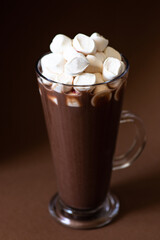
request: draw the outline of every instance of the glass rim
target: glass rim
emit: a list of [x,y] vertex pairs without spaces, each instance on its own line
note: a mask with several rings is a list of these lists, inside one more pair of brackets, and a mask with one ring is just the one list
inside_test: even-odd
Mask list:
[[40,77],[49,82],[52,83],[58,84],[66,86],[81,87],[87,87],[85,88],[93,86],[102,85],[107,83],[111,83],[116,81],[117,80],[121,78],[128,72],[129,68],[129,63],[126,57],[122,54],[120,54],[124,60],[125,62],[125,66],[126,66],[124,71],[118,76],[117,76],[111,80],[105,81],[106,82],[92,84],[86,85],[81,85],[71,84],[67,84],[55,81],[48,78],[44,76],[41,72],[39,68],[40,66],[40,62],[43,56],[44,56],[50,53],[51,52],[47,53],[46,53],[39,58],[36,63],[35,70],[36,68],[36,72]]

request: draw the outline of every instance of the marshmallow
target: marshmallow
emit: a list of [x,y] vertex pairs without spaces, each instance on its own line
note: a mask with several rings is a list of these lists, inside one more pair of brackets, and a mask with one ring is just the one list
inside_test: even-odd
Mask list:
[[103,63],[105,61],[106,57],[106,55],[102,52],[97,52],[93,55]]
[[117,58],[117,59],[121,60],[121,56],[120,53],[113,48],[109,46],[104,50],[104,54],[106,55],[106,58],[111,57]]
[[83,53],[87,55],[88,54],[92,54],[93,52],[93,55],[96,51],[96,47],[95,43],[93,39],[83,34],[78,34],[74,37],[73,42],[73,47],[79,52]]
[[51,73],[50,74],[54,73],[61,74],[64,70],[64,66],[66,62],[62,55],[58,53],[51,53],[42,57],[41,61],[42,71],[46,73],[47,72]]
[[65,67],[65,71],[66,73],[74,76],[81,73],[87,68],[89,64],[88,60],[84,57],[76,57],[72,59],[66,63]]
[[80,107],[81,105],[77,97],[74,97],[66,96],[66,105],[72,107]]
[[[43,70],[42,75],[49,79],[50,80],[56,81],[57,75],[58,74],[53,73],[46,69],[44,69],[44,72]],[[51,86],[52,84],[53,83],[43,78],[42,79],[43,84],[48,85],[46,86]]]
[[89,65],[85,70],[85,72],[95,73],[96,72],[102,72],[102,69],[103,65],[101,61],[99,59],[92,55],[87,55],[86,57],[89,63]]
[[92,106],[99,106],[103,104],[105,104],[105,102],[109,102],[111,100],[112,96],[112,92],[108,89],[101,91],[97,93],[92,97],[91,102]]
[[69,47],[68,47],[64,50],[63,57],[68,61],[69,61],[76,57],[84,57],[84,55],[83,54],[78,52],[71,46]]
[[48,96],[48,97],[51,101],[57,105],[58,105],[58,101],[56,97],[49,95]]
[[63,91],[63,85],[61,84],[57,84],[53,83],[52,86],[52,90],[57,91],[55,92],[62,93]]
[[65,73],[61,73],[63,74],[58,75],[56,79],[58,81],[56,82],[67,84],[72,85],[73,79],[73,77],[72,76]]
[[107,46],[109,42],[107,38],[106,40],[104,37],[97,33],[93,33],[91,36],[91,37],[95,42],[97,50],[98,51],[104,51],[104,50]]
[[[96,76],[95,74],[87,73],[82,73],[82,74],[75,77],[74,81],[74,85],[88,85],[92,85],[96,83]],[[92,87],[94,86],[90,86],[84,87],[86,86],[80,87],[76,87],[76,86],[73,88],[77,91],[87,91],[94,88]]]
[[124,71],[125,67],[124,63],[116,58],[110,57],[108,57],[105,61],[103,65],[103,79],[107,81],[109,81],[120,75]]
[[[106,84],[100,84],[102,85],[97,85],[94,90],[94,94],[95,94],[102,91],[109,89],[108,88]],[[104,83],[103,79],[102,74],[99,73],[95,73],[96,77],[96,83]]]
[[52,41],[50,45],[50,48],[51,52],[56,53],[63,53],[66,48],[72,45],[72,40],[68,37],[62,34],[59,34],[55,36]]
[[[69,92],[72,88],[73,78],[72,76],[65,73],[61,73],[63,74],[58,75],[56,79],[56,81],[59,83],[56,83],[52,84],[52,89],[57,92],[61,93],[62,92]],[[67,86],[62,84],[72,85],[71,86]]]

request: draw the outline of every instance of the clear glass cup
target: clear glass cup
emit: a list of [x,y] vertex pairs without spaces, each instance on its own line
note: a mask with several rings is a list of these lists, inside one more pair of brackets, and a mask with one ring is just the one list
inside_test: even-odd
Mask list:
[[[82,229],[97,228],[108,224],[118,214],[120,205],[119,201],[116,196],[109,191],[112,170],[117,170],[130,166],[143,150],[146,140],[145,130],[141,119],[129,111],[121,111],[124,91],[127,81],[129,66],[127,59],[123,56],[122,57],[126,67],[124,72],[118,77],[110,81],[93,85],[69,85],[56,82],[42,75],[41,63],[41,59],[37,62],[36,69],[38,83],[48,132],[53,159],[58,191],[51,200],[49,206],[49,213],[59,222],[73,228]],[[134,123],[136,130],[136,135],[132,145],[127,152],[118,157],[114,157],[119,124],[129,123]]]

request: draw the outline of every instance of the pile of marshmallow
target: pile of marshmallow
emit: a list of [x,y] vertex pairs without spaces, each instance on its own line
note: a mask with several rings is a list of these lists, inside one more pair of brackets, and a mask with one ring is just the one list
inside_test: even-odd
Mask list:
[[[94,32],[90,37],[86,35],[80,33],[75,36],[73,40],[63,34],[59,34],[54,37],[50,45],[51,53],[44,56],[41,60],[42,74],[47,78],[58,83],[52,83],[44,79],[43,78],[43,83],[52,87],[52,89],[58,92],[66,92],[70,91],[73,86],[76,91],[85,91],[91,89],[91,86],[97,83],[101,83],[109,81],[113,79],[123,73],[125,69],[125,65],[121,58],[120,53],[113,48],[108,45],[109,41],[99,34]],[[67,84],[68,85],[57,84],[59,83]],[[73,85],[80,85],[76,87]]]

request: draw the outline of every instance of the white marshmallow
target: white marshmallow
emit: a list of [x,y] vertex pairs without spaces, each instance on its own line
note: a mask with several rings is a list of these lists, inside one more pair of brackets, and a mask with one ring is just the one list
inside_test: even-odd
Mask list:
[[46,73],[47,72],[52,73],[50,74],[54,73],[61,74],[64,70],[64,66],[66,62],[62,55],[57,53],[51,53],[42,57],[41,61],[42,71]]
[[[53,73],[46,69],[44,69],[44,72],[43,70],[42,75],[49,79],[50,80],[56,81],[57,75],[58,74]],[[42,79],[43,84],[50,86],[52,85],[52,82],[49,81],[43,78]]]
[[73,42],[73,47],[79,52],[83,53],[87,55],[88,54],[94,54],[96,51],[96,47],[95,43],[93,39],[83,34],[78,34],[74,37]]
[[121,60],[121,56],[120,53],[113,48],[109,46],[104,50],[104,54],[106,55],[106,58],[111,57],[117,58],[117,59]]
[[57,81],[57,82],[61,83],[68,84],[72,85],[73,79],[73,77],[72,76],[65,73],[61,73],[63,74],[58,75],[56,79]]
[[52,86],[52,90],[57,91],[55,92],[62,93],[63,91],[63,85],[61,84],[57,84],[53,83]]
[[[63,74],[58,75],[56,79],[56,80],[58,83],[52,85],[52,89],[55,91],[60,93],[61,92],[69,92],[72,88],[73,78],[72,76],[65,73],[61,73]],[[72,85],[70,86],[62,85],[65,84]],[[64,83],[62,84],[60,83]]]
[[103,65],[103,79],[107,81],[108,79],[108,81],[113,79],[118,76],[124,71],[125,67],[124,63],[116,58],[110,57],[108,57],[105,61]]
[[87,68],[89,64],[88,60],[84,57],[76,57],[72,59],[66,63],[65,67],[65,71],[66,73],[71,75],[74,76],[81,73]]
[[102,72],[102,69],[103,65],[101,61],[93,55],[87,55],[86,57],[89,63],[89,65],[85,70],[85,72],[92,73],[98,72]]
[[104,50],[107,46],[109,42],[107,38],[106,40],[104,37],[97,33],[93,33],[91,36],[91,37],[95,42],[97,50],[98,51],[104,51]]
[[66,96],[66,105],[72,107],[80,107],[81,105],[78,99],[79,98],[74,97]]
[[[95,94],[102,91],[109,89],[108,88],[106,84],[100,84],[102,85],[97,85],[94,90],[94,94]],[[102,76],[103,75],[99,73],[95,73],[96,77],[96,83],[104,83],[104,81]]]
[[[74,83],[74,85],[92,85],[96,83],[96,76],[95,74],[87,73],[83,73],[80,75],[76,76],[73,83]],[[77,91],[87,91],[93,89],[94,86],[90,86],[84,87],[86,86],[80,87],[76,87],[76,86],[73,88]]]
[[64,51],[63,55],[66,60],[69,61],[76,57],[86,57],[81,53],[77,52],[72,46],[68,47],[64,50]]
[[50,70],[44,69],[44,72],[43,70],[42,75],[51,80],[56,81],[56,78],[58,74],[48,71]]
[[103,63],[105,61],[106,57],[106,55],[102,52],[97,52],[93,55]]
[[50,48],[51,52],[56,53],[63,53],[66,48],[72,45],[72,40],[68,37],[62,34],[59,34],[55,36],[52,41],[50,45]]

